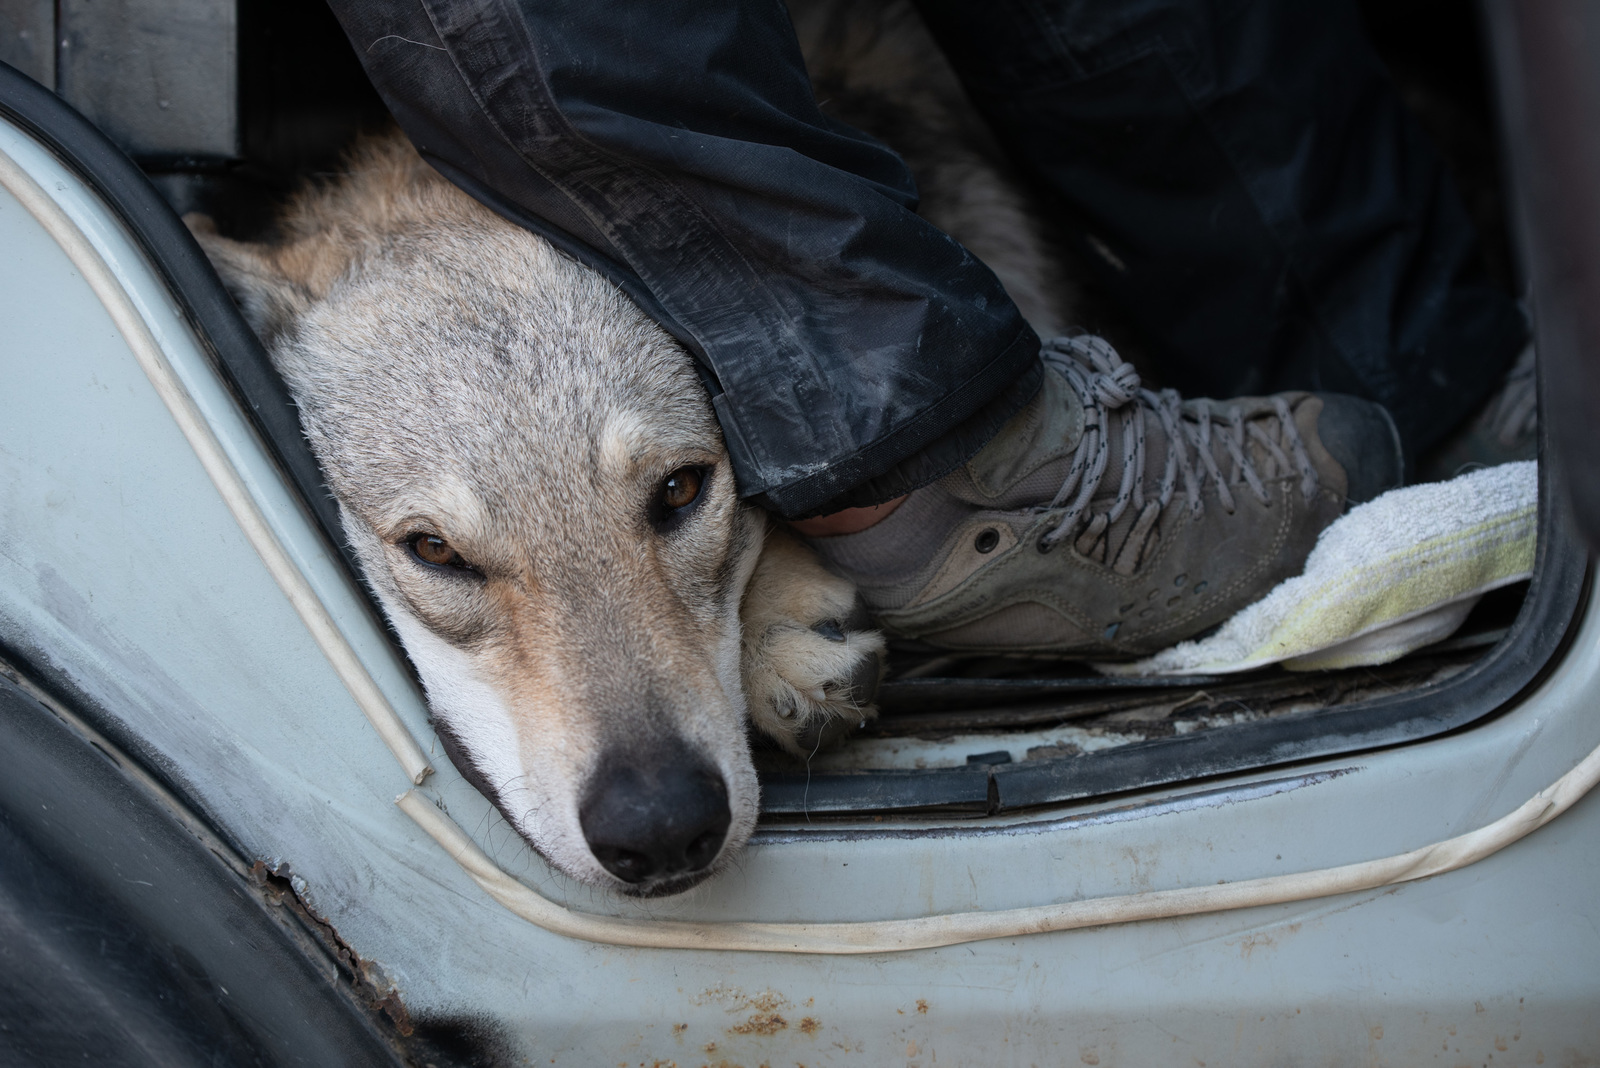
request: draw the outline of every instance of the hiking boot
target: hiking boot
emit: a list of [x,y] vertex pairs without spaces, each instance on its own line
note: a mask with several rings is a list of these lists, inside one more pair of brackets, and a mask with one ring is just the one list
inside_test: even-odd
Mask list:
[[1299,392],[1219,402],[1142,389],[1136,372],[1101,339],[1082,335],[1045,344],[1045,380],[1039,395],[966,465],[908,497],[897,510],[867,531],[811,541],[826,561],[857,583],[875,622],[902,648],[988,654],[1009,653],[1111,659],[1144,656],[1210,629],[1299,571],[1321,531],[1348,508],[1401,483],[1399,436],[1383,407],[1350,397]]
[[1420,481],[1443,481],[1469,470],[1512,462],[1537,459],[1537,381],[1535,351],[1531,342],[1522,350],[1499,389],[1474,418],[1429,454],[1419,466],[1417,476]]

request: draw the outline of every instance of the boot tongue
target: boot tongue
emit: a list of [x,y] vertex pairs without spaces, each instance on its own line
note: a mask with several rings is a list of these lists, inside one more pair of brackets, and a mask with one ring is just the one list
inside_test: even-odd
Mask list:
[[[1041,509],[1056,497],[1069,474],[1085,434],[1086,417],[1083,404],[1058,371],[1047,367],[1040,394],[970,461],[938,483],[943,490],[958,499],[987,510],[1011,511]],[[1106,452],[1106,465],[1091,503],[1092,512],[1104,512],[1114,500],[1122,482],[1125,458],[1123,406],[1109,411],[1099,439]],[[1152,493],[1164,467],[1168,446],[1159,422],[1147,411],[1145,421],[1145,465],[1142,473],[1146,498]],[[1084,456],[1085,475],[1094,457]],[[1119,517],[1118,530],[1129,521]]]
[[1085,427],[1084,407],[1058,370],[1046,366],[1039,394],[977,454],[943,481],[944,488],[958,498],[988,509],[1008,510],[1037,505],[1049,501],[1066,476]]

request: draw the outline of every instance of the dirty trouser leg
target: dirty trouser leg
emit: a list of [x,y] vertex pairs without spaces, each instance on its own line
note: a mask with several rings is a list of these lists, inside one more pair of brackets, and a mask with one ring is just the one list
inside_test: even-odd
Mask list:
[[689,347],[701,363],[742,492],[788,517],[889,499],[945,473],[973,454],[1036,391],[1041,377],[1037,340],[988,268],[915,214],[916,188],[900,159],[869,137],[824,117],[815,104],[787,12],[778,0],[398,0],[332,0],[331,5],[396,119],[430,162],[478,199],[604,271]]
[[1484,403],[1525,341],[1525,322],[1512,300],[1485,279],[1472,227],[1435,152],[1410,118],[1365,38],[1353,0],[1261,0],[1227,3],[1192,0],[990,0],[918,0],[919,6],[977,104],[1013,156],[1073,220],[1079,252],[1133,319],[1167,383],[1186,393],[1222,397],[1300,387],[1352,393],[1388,406],[1413,458]]

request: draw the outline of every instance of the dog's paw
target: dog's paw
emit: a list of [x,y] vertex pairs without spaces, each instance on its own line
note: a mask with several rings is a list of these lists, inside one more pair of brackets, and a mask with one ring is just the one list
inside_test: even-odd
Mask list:
[[827,571],[809,548],[784,528],[771,528],[743,599],[741,612],[743,681],[752,722],[759,731],[796,756],[806,756],[864,724],[877,713],[873,701],[884,669],[886,647],[882,636],[872,629],[853,584]]

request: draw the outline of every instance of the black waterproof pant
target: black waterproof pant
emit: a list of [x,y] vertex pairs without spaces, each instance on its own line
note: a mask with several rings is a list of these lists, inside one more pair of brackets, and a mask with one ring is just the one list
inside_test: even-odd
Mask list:
[[[885,500],[940,476],[974,453],[1038,388],[1037,340],[985,265],[916,215],[915,182],[891,150],[818,111],[783,3],[771,0],[329,0],[379,91],[423,156],[470,194],[609,275],[694,353],[714,401],[742,493],[788,517]],[[1365,41],[1353,0],[919,0],[919,8],[1003,146],[1055,206],[1173,386],[1213,397],[1300,387],[1355,393],[1388,405],[1413,456],[1484,401],[1525,338],[1521,313],[1482,276],[1473,231],[1449,182]]]

